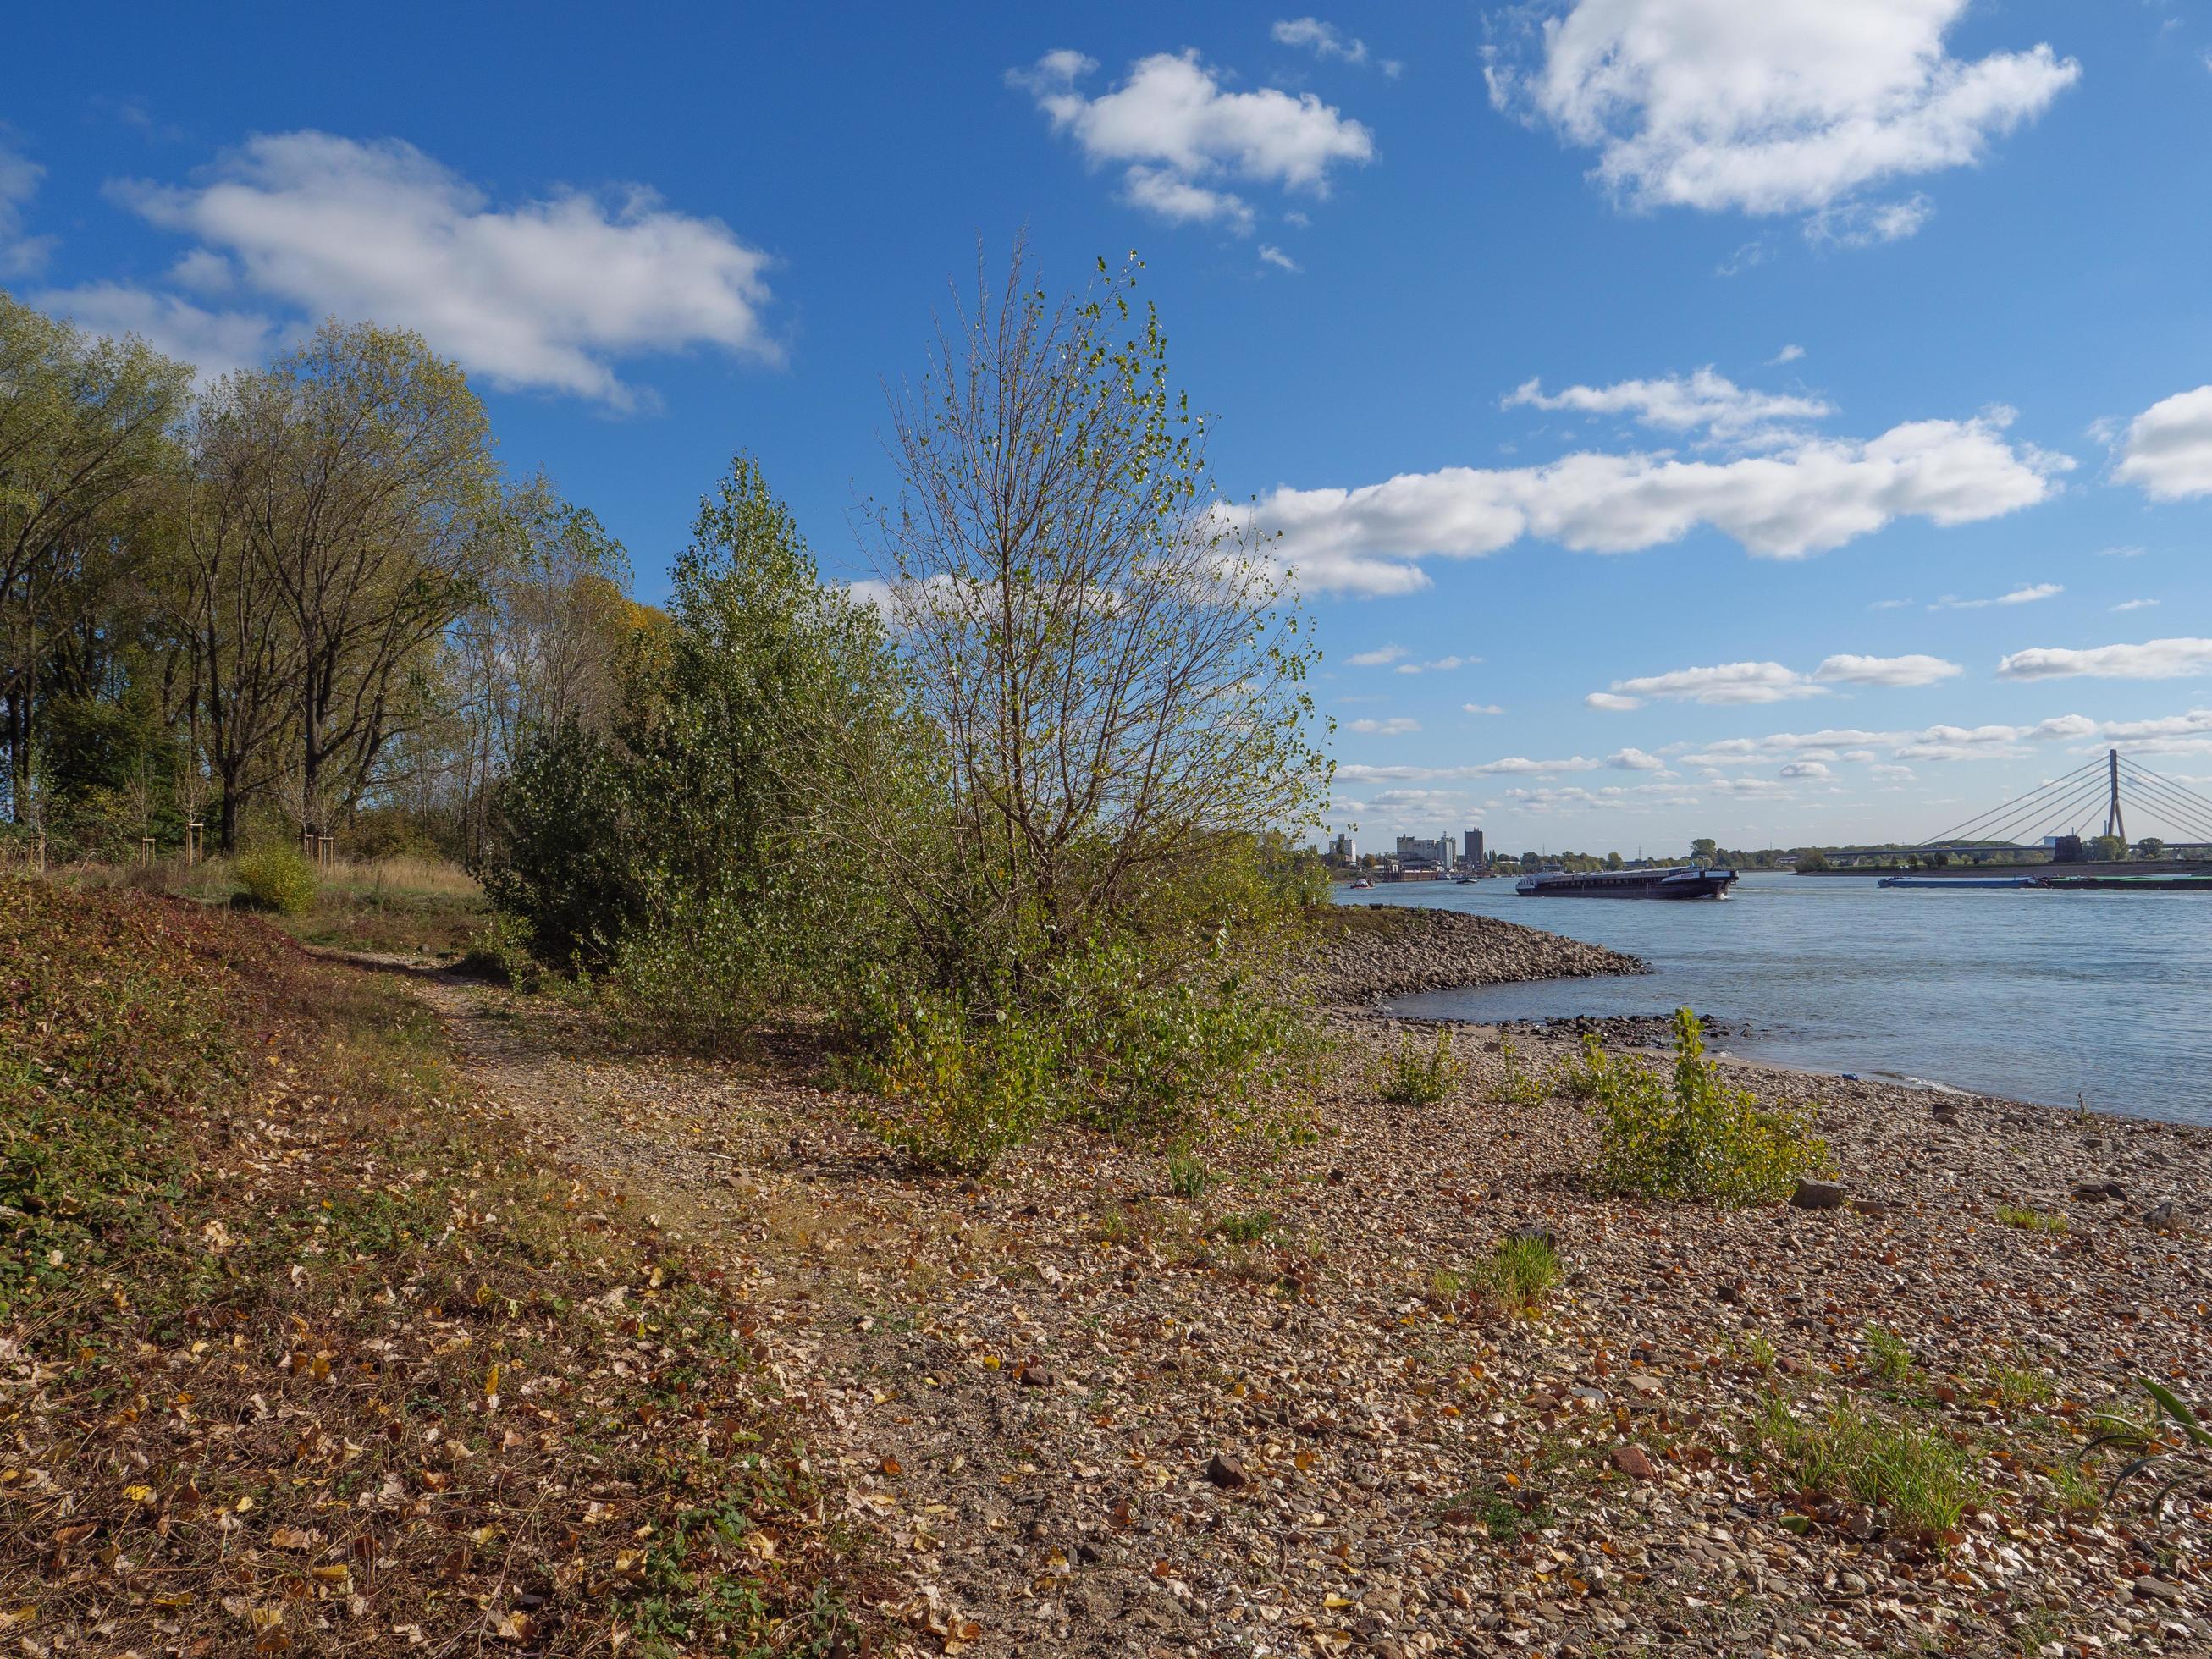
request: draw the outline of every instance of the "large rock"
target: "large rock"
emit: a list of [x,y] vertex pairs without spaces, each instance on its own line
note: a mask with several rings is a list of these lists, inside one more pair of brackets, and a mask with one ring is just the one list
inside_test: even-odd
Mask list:
[[1810,1210],[1833,1210],[1842,1207],[1848,1200],[1848,1189],[1838,1184],[1800,1178],[1790,1200],[1792,1206]]

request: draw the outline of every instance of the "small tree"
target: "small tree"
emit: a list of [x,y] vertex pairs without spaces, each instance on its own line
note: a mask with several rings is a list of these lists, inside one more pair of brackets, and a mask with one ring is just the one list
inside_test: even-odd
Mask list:
[[1113,276],[1102,260],[1089,295],[1054,303],[1036,284],[1018,246],[1001,290],[979,279],[975,302],[939,339],[923,382],[894,395],[890,451],[904,488],[896,505],[875,512],[877,564],[921,703],[942,736],[950,863],[928,870],[891,850],[887,858],[945,978],[1015,994],[1053,962],[1142,920],[1161,896],[1190,885],[1252,832],[1317,824],[1332,769],[1310,740],[1313,705],[1304,684],[1313,656],[1294,596],[1216,495],[1206,462],[1204,422],[1169,385],[1164,336],[1151,306],[1133,307],[1134,264]]
[[1716,862],[1718,857],[1718,848],[1717,840],[1708,837],[1702,837],[1694,839],[1692,844],[1692,857],[1694,863],[1709,866]]

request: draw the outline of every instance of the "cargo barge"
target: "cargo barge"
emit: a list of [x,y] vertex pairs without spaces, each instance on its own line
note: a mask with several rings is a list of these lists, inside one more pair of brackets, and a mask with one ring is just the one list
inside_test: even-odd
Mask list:
[[1680,900],[1723,898],[1738,879],[1737,872],[1731,868],[1705,868],[1692,866],[1638,870],[1540,873],[1523,878],[1515,888],[1518,895],[1530,896],[1598,896],[1613,898]]

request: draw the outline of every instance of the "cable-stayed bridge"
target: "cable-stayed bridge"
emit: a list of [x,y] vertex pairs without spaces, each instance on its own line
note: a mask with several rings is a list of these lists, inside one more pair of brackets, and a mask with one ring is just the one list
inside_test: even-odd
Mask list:
[[2212,799],[2114,749],[2057,778],[1952,826],[1919,845],[1838,848],[1826,854],[1829,863],[1942,855],[1966,861],[1999,858],[2008,863],[2054,857],[2053,841],[2079,844],[2099,835],[2114,837],[2135,848],[2154,839],[2162,842],[2159,859],[2185,863],[2212,859]]

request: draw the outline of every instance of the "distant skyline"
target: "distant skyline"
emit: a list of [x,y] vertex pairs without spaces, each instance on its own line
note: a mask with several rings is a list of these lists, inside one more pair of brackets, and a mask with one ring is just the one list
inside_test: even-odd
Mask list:
[[1313,689],[1338,727],[1335,820],[1369,849],[1480,824],[1492,848],[1677,852],[1699,835],[1736,847],[1917,838],[2118,745],[2201,786],[2212,782],[2212,16],[2162,0],[2100,7],[2010,0],[1560,0],[1529,5],[1124,8],[1055,15],[1009,5],[922,9],[385,7],[375,24],[313,9],[34,9],[9,26],[22,76],[0,100],[0,286],[94,330],[136,332],[213,375],[264,360],[329,314],[416,327],[484,392],[510,470],[546,472],[628,544],[644,599],[659,600],[698,498],[739,448],[756,453],[833,575],[865,578],[852,510],[894,486],[881,444],[884,386],[920,371],[934,321],[1024,228],[1048,281],[1066,288],[1136,249],[1234,514],[1297,573],[1327,656]]

